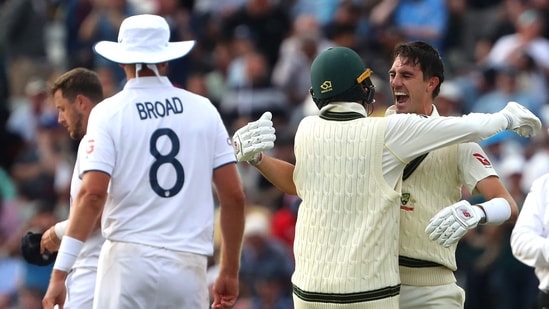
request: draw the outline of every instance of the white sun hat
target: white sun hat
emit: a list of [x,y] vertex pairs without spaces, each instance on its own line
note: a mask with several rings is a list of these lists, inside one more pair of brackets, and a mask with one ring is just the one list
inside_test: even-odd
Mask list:
[[100,55],[114,62],[122,64],[135,64],[139,63],[150,64],[160,63],[185,56],[194,47],[195,41],[191,40],[187,41],[169,42],[170,34],[169,26],[166,20],[160,16],[149,14],[143,14],[127,17],[121,24],[118,36],[118,42],[106,41],[100,41],[94,47],[95,51]]

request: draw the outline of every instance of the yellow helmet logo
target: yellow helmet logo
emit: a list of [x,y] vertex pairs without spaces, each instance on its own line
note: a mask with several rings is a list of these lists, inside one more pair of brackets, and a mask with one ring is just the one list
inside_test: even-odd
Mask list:
[[332,82],[330,81],[325,81],[320,85],[321,93],[325,93],[333,90],[332,87]]

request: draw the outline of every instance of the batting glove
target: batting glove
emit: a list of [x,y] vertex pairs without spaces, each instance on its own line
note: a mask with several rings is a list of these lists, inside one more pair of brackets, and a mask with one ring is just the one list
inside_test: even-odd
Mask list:
[[508,102],[505,108],[500,111],[507,119],[509,123],[507,129],[513,130],[520,135],[524,137],[530,137],[536,135],[540,131],[542,127],[540,119],[525,107],[516,102]]
[[249,123],[243,127],[237,130],[233,136],[233,144],[237,161],[241,162],[245,161],[254,166],[260,163],[262,152],[274,148],[274,141],[276,140],[275,129],[271,120],[273,115],[269,112],[265,112],[258,120]]
[[463,200],[446,207],[437,213],[434,217],[430,219],[429,223],[425,231],[429,235],[429,239],[437,241],[441,245],[445,247],[449,247],[463,237],[469,229],[474,229],[485,216],[484,212],[479,206],[473,206],[468,202]]

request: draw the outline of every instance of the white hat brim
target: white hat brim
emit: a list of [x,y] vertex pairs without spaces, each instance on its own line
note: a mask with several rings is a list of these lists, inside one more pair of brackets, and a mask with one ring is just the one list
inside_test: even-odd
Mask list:
[[94,50],[100,55],[116,63],[125,64],[144,63],[151,64],[160,63],[179,58],[184,56],[189,53],[196,43],[193,39],[189,41],[170,42],[160,51],[153,52],[149,51],[129,51],[120,43],[109,41],[100,41],[94,46]]

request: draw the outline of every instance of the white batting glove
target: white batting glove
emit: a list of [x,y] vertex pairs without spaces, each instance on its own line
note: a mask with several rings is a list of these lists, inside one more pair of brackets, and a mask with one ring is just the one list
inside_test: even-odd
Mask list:
[[469,202],[462,200],[439,211],[435,216],[431,218],[425,232],[429,235],[429,239],[437,241],[441,246],[448,247],[457,242],[464,236],[469,229],[474,229],[485,216],[484,212],[479,206],[472,206]]
[[511,129],[520,135],[524,137],[530,137],[536,135],[541,129],[542,125],[540,119],[536,116],[529,110],[523,106],[516,102],[508,102],[504,109],[499,112],[504,115],[508,119],[509,125],[507,129]]
[[249,123],[243,127],[237,130],[233,136],[233,145],[238,163],[245,161],[254,166],[260,162],[262,152],[274,148],[274,141],[276,140],[275,129],[271,120],[273,115],[269,112],[265,112],[258,120]]

